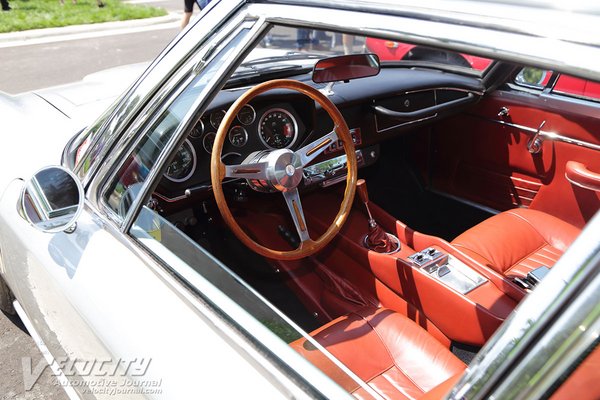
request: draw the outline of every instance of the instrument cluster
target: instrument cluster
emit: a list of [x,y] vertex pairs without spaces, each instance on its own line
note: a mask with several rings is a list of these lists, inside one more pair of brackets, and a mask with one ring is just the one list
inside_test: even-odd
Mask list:
[[[269,108],[263,111],[257,123],[257,113],[254,107],[248,104],[243,107],[236,117],[235,123],[230,128],[228,134],[228,143],[234,148],[240,149],[246,146],[252,137],[257,137],[266,148],[274,149],[289,148],[295,143],[298,136],[298,124],[296,118],[291,111],[281,107],[277,108]],[[206,153],[211,154],[216,133],[226,113],[225,109],[219,109],[211,112],[200,119],[190,134],[191,138],[202,139],[202,146]]]
[[[245,155],[257,150],[290,148],[297,142],[301,125],[299,125],[296,110],[288,104],[264,104],[259,107],[247,104],[238,113],[228,132],[223,153],[240,157],[242,162]],[[190,178],[197,164],[200,169],[202,162],[197,161],[210,158],[200,156],[203,149],[206,154],[211,154],[216,135],[226,113],[226,108],[209,111],[199,119],[189,134],[188,139],[178,151],[173,161],[166,170],[165,177],[172,182],[183,182]],[[192,150],[196,147],[196,151]]]

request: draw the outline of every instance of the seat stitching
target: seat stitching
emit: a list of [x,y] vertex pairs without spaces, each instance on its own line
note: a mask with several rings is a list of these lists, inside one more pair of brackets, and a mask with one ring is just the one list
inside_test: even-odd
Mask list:
[[[547,256],[544,255],[540,253],[537,253],[532,255],[540,258],[544,258],[551,261],[553,263],[557,262],[556,261],[554,258]],[[537,261],[535,262],[541,262],[539,261],[535,260]],[[534,261],[533,259],[532,261]]]
[[512,215],[522,220],[528,224],[545,242],[549,244],[546,240],[544,235],[542,235],[540,231],[530,222],[526,219],[518,214],[515,213],[511,211],[507,211],[506,213],[510,215]]
[[395,358],[392,355],[387,345],[377,330],[366,318],[361,316],[364,321],[372,328],[375,333],[379,338],[383,346],[390,357],[394,366],[395,366],[405,375],[407,379],[415,385],[421,392],[425,393],[425,390],[412,379],[396,362]]
[[522,262],[527,259],[532,255],[536,253],[547,244],[543,244],[540,246],[532,252],[526,255],[510,266],[507,270],[507,271],[513,268],[518,265]]
[[[381,376],[387,381],[402,394],[408,398],[409,398],[413,397],[409,395],[404,388],[399,385],[395,382],[391,380],[392,379],[383,374],[391,370],[392,366],[391,367],[381,373],[380,377]],[[403,373],[403,375],[407,376],[408,379],[410,380],[406,374]],[[421,388],[417,386],[417,389],[421,390]]]
[[461,247],[470,251],[476,254],[492,265],[496,265],[486,257],[480,254],[476,251],[467,246],[464,245],[459,243],[452,243],[453,246],[457,247]]

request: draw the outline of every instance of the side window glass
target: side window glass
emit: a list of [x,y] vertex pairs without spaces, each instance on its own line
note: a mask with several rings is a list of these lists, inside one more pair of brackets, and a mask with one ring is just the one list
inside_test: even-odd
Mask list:
[[552,74],[552,71],[550,71],[532,67],[525,67],[516,75],[514,82],[518,85],[530,88],[539,89],[543,89],[548,82]]
[[598,83],[562,74],[557,81],[553,91],[555,93],[585,98],[597,101],[600,101],[600,83]]
[[212,80],[219,69],[233,54],[237,46],[243,38],[248,29],[244,29],[232,40],[218,51],[214,59],[204,71],[197,76],[194,80],[149,128],[143,138],[139,142],[132,153],[121,166],[114,180],[103,195],[105,203],[119,218],[123,219],[127,213],[133,202],[140,192],[142,186],[147,177],[149,172],[154,166],[160,154],[173,135],[185,116],[207,84]]

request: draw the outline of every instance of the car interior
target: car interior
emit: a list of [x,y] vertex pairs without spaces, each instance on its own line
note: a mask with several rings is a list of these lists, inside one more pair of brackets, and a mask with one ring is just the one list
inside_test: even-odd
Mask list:
[[[271,303],[367,385],[360,385],[305,337],[293,332],[277,332],[288,344],[357,398],[416,398],[445,393],[495,331],[560,258],[600,206],[599,84],[547,70],[377,38],[367,38],[335,32],[275,26],[245,59],[207,106],[199,110],[145,206],[221,262],[237,277]],[[131,160],[121,168],[119,185],[133,190],[142,162]],[[153,217],[147,217],[145,232],[167,243],[167,232],[155,230]],[[129,200],[114,195],[105,200],[116,210]]]

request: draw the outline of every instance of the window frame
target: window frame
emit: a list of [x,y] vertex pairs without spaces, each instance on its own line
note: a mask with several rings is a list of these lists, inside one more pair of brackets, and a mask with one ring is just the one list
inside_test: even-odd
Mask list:
[[[238,46],[244,48],[255,34],[255,30],[261,25],[258,19],[250,20],[242,15],[228,24],[183,65],[165,86],[162,93],[157,100],[157,104],[150,104],[140,112],[141,117],[137,119],[126,133],[127,138],[119,157],[118,162],[114,162],[108,173],[104,177],[98,191],[97,198],[97,203],[103,214],[124,232],[128,231],[139,210],[146,195],[160,180],[159,173],[164,168],[171,157],[175,155],[174,150],[186,139],[183,133],[197,120],[194,116],[199,114],[214,95],[219,79],[209,82],[186,113],[181,122],[164,147],[155,163],[142,183],[140,192],[134,200],[125,216],[120,216],[107,204],[105,197],[121,168],[133,154],[140,143],[146,139],[149,132],[179,97],[196,79],[199,74],[203,72],[206,65],[215,60],[219,53],[215,50],[223,49],[234,40],[245,29],[249,31]],[[223,76],[231,66],[232,60],[225,60],[220,68],[215,72],[215,76]],[[248,23],[254,24],[252,28],[246,28]],[[198,108],[199,103],[204,105]],[[198,69],[201,64],[203,69]]]

